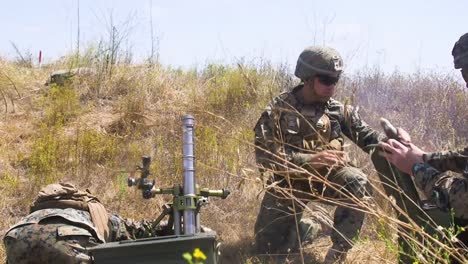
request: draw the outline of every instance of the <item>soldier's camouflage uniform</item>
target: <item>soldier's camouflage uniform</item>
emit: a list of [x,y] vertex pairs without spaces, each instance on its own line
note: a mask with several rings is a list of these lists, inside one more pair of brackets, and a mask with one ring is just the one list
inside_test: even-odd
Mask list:
[[[466,148],[456,151],[438,152],[424,155],[423,159],[426,163],[415,164],[413,167],[413,172],[415,183],[429,197],[436,203],[438,207],[444,210],[448,210],[453,209],[456,223],[463,226],[468,225],[468,147],[464,147]],[[460,238],[464,243],[468,245],[468,235],[465,231]],[[446,172],[451,171],[461,173],[463,176],[450,176]]]
[[[416,164],[413,166],[414,184],[421,190],[441,209],[447,211],[441,212],[437,210],[432,210],[425,212],[431,216],[437,225],[448,227],[450,224],[448,210],[454,209],[455,224],[459,226],[468,226],[468,172],[467,163],[468,147],[455,151],[439,152],[423,155],[424,163]],[[461,69],[462,76],[468,88],[468,33],[465,33],[455,44],[452,51],[455,69]],[[397,200],[397,202],[403,203],[408,210],[409,214],[415,222],[425,227],[429,234],[435,234],[438,232],[423,222],[426,214],[421,214],[420,210],[409,203],[405,203],[405,199]],[[418,197],[414,196],[414,191],[410,184],[406,184],[409,177],[400,177],[398,186],[414,201],[418,201]],[[458,238],[468,246],[468,228],[465,228],[466,231],[459,234]],[[449,176],[446,171],[462,172],[463,176]],[[403,241],[399,241],[404,248],[411,248]],[[411,261],[403,259],[403,264]],[[452,260],[452,263],[458,263],[457,260]],[[412,254],[410,250],[404,251]]]
[[[465,231],[461,233],[458,237],[465,245],[468,245],[468,145],[464,148],[457,151],[438,152],[424,155],[423,157],[424,163],[416,164],[413,167],[413,174],[415,183],[424,191],[427,196],[432,198],[439,208],[447,211],[453,209],[456,225],[465,227]],[[468,33],[464,33],[455,44],[452,50],[452,54],[454,59],[454,69],[461,69],[462,76],[468,88]],[[448,170],[463,174],[456,176],[451,176],[446,173]]]
[[[307,155],[326,149],[337,150],[342,150],[343,144],[343,134],[365,151],[370,151],[369,145],[377,143],[385,137],[371,128],[361,120],[355,109],[332,99],[325,103],[304,104],[298,94],[303,85],[299,85],[290,92],[284,93],[274,99],[262,114],[255,127],[256,158],[262,172],[273,174],[268,183],[275,188],[269,188],[264,196],[255,226],[256,244],[258,253],[280,253],[297,252],[299,248],[296,225],[301,219],[304,208],[301,203],[292,199],[287,190],[292,187],[292,195],[304,203],[314,198],[326,196],[330,198],[339,199],[342,204],[347,202],[348,206],[337,206],[334,217],[334,230],[331,236],[335,248],[346,251],[351,248],[350,240],[357,235],[363,223],[364,213],[350,208],[357,205],[349,200],[351,195],[359,199],[369,194],[369,189],[367,177],[362,171],[352,166],[338,167],[334,166],[315,170],[305,165]],[[311,173],[300,172],[301,167],[307,170]],[[323,181],[331,185],[325,187]]]
[[101,243],[154,236],[157,231],[152,226],[152,222],[142,221],[134,221],[130,219],[124,219],[117,215],[109,214],[107,222],[108,233],[104,236],[100,233],[92,219],[89,211],[69,208],[47,208],[34,211],[22,219],[8,230],[3,239],[7,256],[7,262],[11,264],[20,263],[92,263],[91,258],[87,251],[88,248],[95,246]]

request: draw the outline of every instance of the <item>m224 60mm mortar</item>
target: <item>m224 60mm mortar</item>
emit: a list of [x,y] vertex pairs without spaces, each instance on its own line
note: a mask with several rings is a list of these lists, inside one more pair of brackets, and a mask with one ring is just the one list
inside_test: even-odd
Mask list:
[[[187,263],[183,257],[183,253],[191,253],[196,248],[200,249],[206,257],[205,264],[214,264],[219,263],[219,246],[216,240],[216,233],[212,231],[203,232],[199,217],[201,206],[208,204],[208,197],[213,196],[224,199],[229,195],[229,191],[225,189],[217,190],[211,190],[207,188],[200,188],[196,183],[194,145],[194,118],[187,114],[183,119],[183,185],[177,184],[169,188],[157,188],[155,180],[149,179],[151,158],[147,156],[142,157],[142,165],[137,167],[141,173],[140,178],[128,178],[128,186],[137,186],[142,192],[143,198],[149,199],[158,194],[168,194],[173,196],[172,202],[163,206],[163,211],[156,220],[153,227],[158,227],[163,235],[150,238],[108,243],[90,249],[95,263],[99,264],[104,263],[163,263],[167,264],[176,263]],[[167,215],[169,219],[166,223],[162,221]]]

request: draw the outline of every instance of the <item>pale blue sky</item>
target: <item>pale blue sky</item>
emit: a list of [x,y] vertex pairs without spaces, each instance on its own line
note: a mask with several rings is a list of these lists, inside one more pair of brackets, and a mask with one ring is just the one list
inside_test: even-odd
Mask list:
[[[274,62],[294,65],[298,55],[304,47],[316,44],[326,44],[339,50],[345,59],[345,67],[348,72],[377,65],[386,71],[391,71],[397,68],[403,72],[413,72],[418,69],[445,71],[452,71],[451,48],[461,34],[468,32],[468,0],[405,0],[382,1],[372,0],[354,1],[310,0],[306,1],[252,0],[160,1],[152,0],[154,33],[160,40],[159,50],[162,64],[187,67],[201,65],[211,62],[229,63],[243,58],[247,61],[263,58]],[[70,52],[76,45],[77,12],[76,7],[79,0],[50,0],[34,1],[18,0],[14,1],[0,0],[0,31],[2,38],[0,45],[0,56],[13,57],[15,53],[9,41],[12,41],[22,50],[30,50],[34,55],[43,50],[45,62]],[[130,16],[132,29],[128,37],[128,45],[132,46],[136,58],[147,56],[150,51],[150,0],[80,0],[81,47],[105,37],[109,16],[112,10],[115,25],[120,25]]]

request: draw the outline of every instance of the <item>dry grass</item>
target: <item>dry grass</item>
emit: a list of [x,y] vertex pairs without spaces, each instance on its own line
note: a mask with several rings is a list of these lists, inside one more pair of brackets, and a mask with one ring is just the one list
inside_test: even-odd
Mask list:
[[[160,65],[115,65],[112,76],[98,75],[75,80],[66,88],[48,87],[42,86],[51,70],[66,66],[60,63],[39,69],[22,68],[0,59],[0,215],[3,220],[0,225],[1,235],[27,212],[29,205],[39,189],[46,184],[57,181],[68,180],[92,191],[107,205],[109,211],[118,213],[126,217],[152,219],[158,215],[161,205],[169,201],[170,197],[160,197],[150,200],[142,200],[138,191],[126,188],[126,178],[140,162],[141,155],[150,155],[153,159],[152,170],[160,186],[170,186],[182,178],[180,117],[186,113],[194,114],[196,122],[197,179],[200,185],[212,188],[228,188],[233,192],[227,200],[212,199],[210,204],[202,213],[203,224],[217,231],[224,245],[226,263],[257,263],[250,250],[253,239],[253,227],[261,198],[263,184],[259,177],[254,161],[252,141],[255,122],[268,101],[291,83],[290,74],[282,68],[267,64],[209,65],[200,70],[185,70],[167,68]],[[385,75],[377,71],[369,71],[347,76],[341,83],[339,98],[360,106],[362,117],[377,129],[379,117],[384,116],[413,135],[414,141],[428,150],[452,148],[467,142],[468,129],[462,120],[468,120],[468,92],[449,74],[440,73],[400,74]],[[348,258],[348,263],[392,263],[396,261],[395,220],[388,201],[380,197],[372,208],[365,207],[369,214],[363,231]],[[305,249],[307,263],[322,259],[330,242],[326,236]],[[370,176],[376,188],[380,187],[368,157],[352,146],[352,155]],[[4,259],[4,250],[0,247],[0,259]]]

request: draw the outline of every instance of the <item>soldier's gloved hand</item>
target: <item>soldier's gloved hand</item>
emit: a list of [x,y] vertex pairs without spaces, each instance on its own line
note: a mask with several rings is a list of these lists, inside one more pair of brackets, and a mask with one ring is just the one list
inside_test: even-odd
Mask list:
[[384,151],[380,151],[379,155],[387,159],[391,163],[395,165],[401,171],[410,175],[412,174],[412,167],[417,163],[422,163],[425,152],[418,147],[411,143],[405,145],[394,139],[390,139],[386,142],[380,142],[379,145]]
[[313,168],[318,169],[325,167],[337,166],[341,167],[345,165],[348,159],[346,153],[342,151],[334,150],[325,150],[312,154],[301,154],[302,161],[301,159],[301,165],[307,165]]

